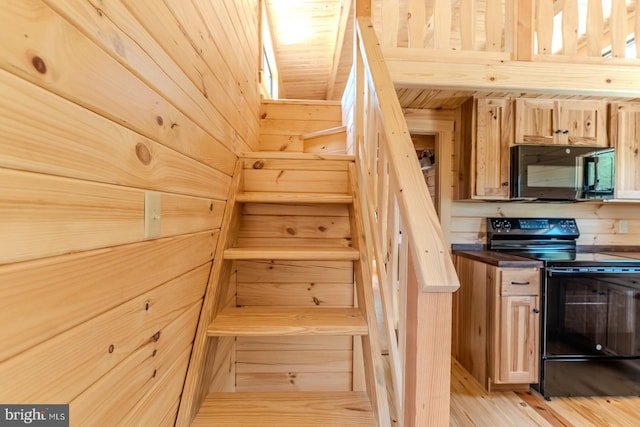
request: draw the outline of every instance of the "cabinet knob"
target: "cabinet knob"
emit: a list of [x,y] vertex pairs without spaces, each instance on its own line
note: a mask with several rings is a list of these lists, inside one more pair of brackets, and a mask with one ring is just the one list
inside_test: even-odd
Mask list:
[[502,182],[502,186],[505,187],[506,187],[510,184],[507,182]]
[[540,312],[541,311],[537,308],[534,308],[533,311],[535,314],[539,314]]
[[555,134],[560,134],[561,132],[560,128],[559,130],[558,128],[555,132]]
[[565,130],[561,133],[566,134],[570,133],[569,132],[569,130]]

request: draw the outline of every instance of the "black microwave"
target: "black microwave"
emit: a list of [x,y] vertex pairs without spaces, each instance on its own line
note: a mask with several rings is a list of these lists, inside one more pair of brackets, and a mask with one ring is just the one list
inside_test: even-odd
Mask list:
[[515,199],[560,200],[607,199],[613,198],[614,190],[614,149],[604,147],[557,145],[533,145],[523,144],[514,146],[510,150],[511,176],[510,196]]

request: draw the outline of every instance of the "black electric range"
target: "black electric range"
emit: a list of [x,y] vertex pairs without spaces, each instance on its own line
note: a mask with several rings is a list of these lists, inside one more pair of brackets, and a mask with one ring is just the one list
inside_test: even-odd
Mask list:
[[487,218],[488,249],[542,261],[540,313],[540,380],[534,387],[547,399],[553,396],[580,396],[601,395],[615,396],[640,395],[640,252],[582,252],[577,250],[576,241],[580,235],[576,220],[572,218]]

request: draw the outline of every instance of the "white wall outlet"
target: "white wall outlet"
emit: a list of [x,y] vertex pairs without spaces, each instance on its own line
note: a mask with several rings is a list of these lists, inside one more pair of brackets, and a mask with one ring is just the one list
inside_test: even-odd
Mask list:
[[145,219],[144,223],[145,229],[144,235],[146,239],[160,237],[161,229],[161,195],[159,192],[149,191],[145,191],[145,203],[144,207]]
[[628,233],[628,221],[626,220],[619,220],[618,223],[618,231],[621,235],[622,234]]

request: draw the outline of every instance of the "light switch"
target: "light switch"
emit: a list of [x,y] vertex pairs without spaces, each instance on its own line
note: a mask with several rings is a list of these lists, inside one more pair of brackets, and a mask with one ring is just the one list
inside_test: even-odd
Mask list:
[[628,233],[628,224],[627,220],[619,220],[618,225],[618,231],[621,235],[622,234]]
[[160,237],[161,229],[161,195],[159,192],[149,191],[145,191],[145,203],[144,207],[145,211],[145,239]]

